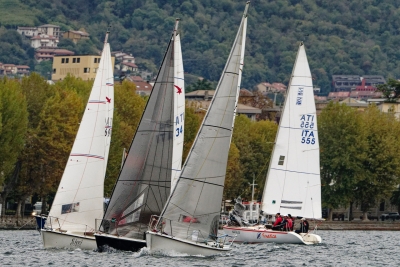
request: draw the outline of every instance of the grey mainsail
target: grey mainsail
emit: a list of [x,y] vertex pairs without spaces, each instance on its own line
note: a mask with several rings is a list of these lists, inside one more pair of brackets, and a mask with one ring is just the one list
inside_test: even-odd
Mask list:
[[184,165],[176,186],[168,200],[158,223],[158,228],[162,225],[163,231],[177,238],[186,239],[201,239],[216,238],[217,232],[228,156],[240,86],[243,63],[246,34],[248,3],[247,5],[240,26],[226,64],[212,100],[190,152]]
[[99,231],[126,237],[143,239],[143,234],[147,229],[148,222],[152,214],[160,214],[165,203],[170,193],[172,169],[173,137],[175,133],[174,102],[174,94],[176,94],[174,86],[174,47],[173,42],[177,27],[177,22],[166,51],[153,88],[135,135],[115,186]]

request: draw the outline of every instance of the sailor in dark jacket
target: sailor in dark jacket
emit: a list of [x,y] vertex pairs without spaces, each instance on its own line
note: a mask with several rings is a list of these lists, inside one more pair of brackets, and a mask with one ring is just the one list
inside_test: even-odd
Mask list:
[[304,218],[301,218],[300,226],[299,230],[294,231],[299,234],[300,233],[308,233],[309,228],[309,224],[307,220],[303,217]]

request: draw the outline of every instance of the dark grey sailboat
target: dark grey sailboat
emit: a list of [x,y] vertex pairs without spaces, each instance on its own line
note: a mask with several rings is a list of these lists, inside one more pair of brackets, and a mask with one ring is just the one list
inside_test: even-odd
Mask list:
[[178,111],[184,109],[183,82],[183,71],[179,37],[176,33],[178,24],[177,20],[153,88],[136,133],[130,147],[112,194],[98,233],[95,235],[97,246],[101,250],[104,245],[122,250],[136,251],[146,245],[144,234],[148,227],[149,220],[152,214],[160,214],[170,193],[171,180],[181,168],[181,158],[183,146],[183,121],[177,121]]

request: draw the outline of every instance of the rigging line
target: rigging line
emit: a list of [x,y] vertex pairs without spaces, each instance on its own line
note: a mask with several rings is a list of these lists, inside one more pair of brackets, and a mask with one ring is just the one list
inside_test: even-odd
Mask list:
[[[201,183],[206,184],[208,184],[220,187],[224,187],[224,185],[220,185],[215,183],[212,183],[204,181],[196,180],[199,179],[208,179],[206,178],[198,178],[196,179],[184,177],[181,176],[182,179],[190,180]],[[213,178],[218,178],[223,177],[225,176],[221,176],[219,177],[215,177]]]

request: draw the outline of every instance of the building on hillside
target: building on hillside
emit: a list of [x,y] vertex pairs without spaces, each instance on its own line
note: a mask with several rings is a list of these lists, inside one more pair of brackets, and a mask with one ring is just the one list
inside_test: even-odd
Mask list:
[[58,39],[60,36],[60,26],[56,25],[49,24],[45,24],[37,27],[39,32],[43,34],[56,37]]
[[381,112],[387,113],[391,112],[395,114],[396,118],[400,119],[400,104],[399,100],[395,102],[387,102],[387,99],[379,98],[372,98],[367,100],[367,102],[370,104],[375,104]]
[[123,62],[119,64],[120,68],[119,70],[125,72],[137,72],[138,70],[138,66],[135,64],[133,63]]
[[200,101],[205,100],[210,101],[212,98],[215,92],[215,90],[197,90],[185,94],[185,99],[193,101]]
[[87,32],[79,30],[79,31],[70,30],[64,33],[63,34],[63,38],[69,39],[73,41],[76,45],[78,41],[82,40],[89,39],[89,35],[90,36]]
[[327,100],[340,100],[338,101],[348,98],[350,96],[350,92],[340,91],[338,92],[330,92],[328,95]]
[[349,92],[353,90],[355,90],[356,87],[361,85],[360,75],[332,75],[332,88],[331,92]]
[[129,76],[129,80],[131,80],[133,82],[144,82],[143,78],[140,76]]
[[26,65],[18,65],[16,66],[17,70],[17,74],[21,76],[28,76],[30,73],[30,67]]
[[281,83],[273,83],[271,84],[267,82],[262,82],[264,83],[261,83],[256,86],[258,91],[259,91],[262,93],[266,93],[270,92],[275,93],[285,93],[287,89],[287,86]]
[[36,48],[34,49],[41,48],[56,48],[58,44],[59,40],[59,39],[53,36],[46,35],[44,34],[39,34],[41,35],[37,35],[31,38],[31,47]]
[[379,98],[382,96],[382,92],[376,92],[376,88],[375,90],[363,91],[354,91],[350,92],[350,97],[353,98],[361,100],[366,100],[372,98]]
[[43,34],[56,37],[58,39],[60,36],[60,26],[56,25],[46,24],[36,27],[19,27],[17,28],[17,32],[22,35],[30,38],[38,35]]
[[[100,55],[79,55],[81,56],[75,55],[77,56],[54,56],[53,63],[52,80],[55,81],[64,79],[68,74],[70,74],[76,77],[82,78],[84,80],[94,80],[99,66],[100,60]],[[115,57],[111,57],[113,67],[115,62]]]
[[[136,87],[136,93],[142,96],[149,96],[151,92],[153,87],[149,82],[139,81],[133,81]],[[128,79],[129,81],[129,76]]]
[[[215,92],[215,90],[198,90],[185,94],[185,98],[188,102],[188,106],[191,106],[197,109],[197,111],[206,111],[209,107],[212,98]],[[237,107],[237,113],[238,115],[242,114],[245,115],[252,120],[255,121],[256,119],[257,114],[261,114],[262,110],[258,108],[253,107],[242,104],[238,104]],[[242,89],[241,91],[242,93],[246,93],[247,89]]]
[[344,91],[348,92],[355,91],[375,91],[377,85],[386,83],[385,79],[380,75],[366,75],[362,77],[358,75],[332,75],[332,92],[340,92]]
[[74,52],[69,50],[63,49],[57,49],[45,48],[35,49],[35,59],[39,62],[48,60],[52,60],[55,56],[70,56],[74,55]]
[[6,75],[10,75],[17,74],[17,70],[18,70],[16,65],[14,64],[3,64],[2,66],[3,70],[3,74]]

